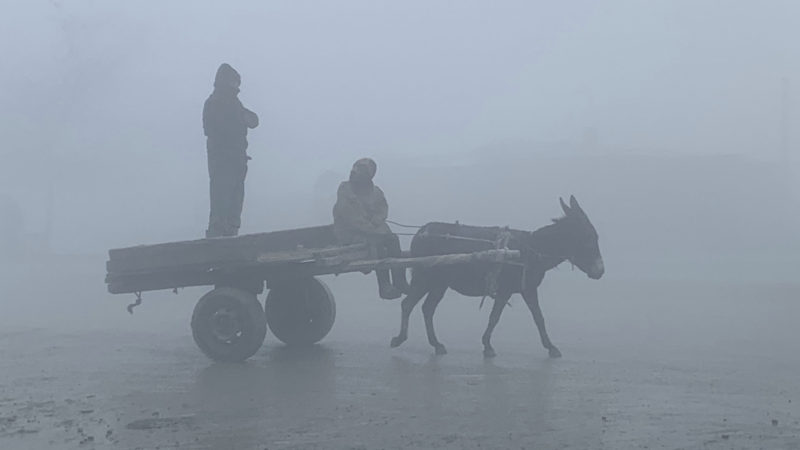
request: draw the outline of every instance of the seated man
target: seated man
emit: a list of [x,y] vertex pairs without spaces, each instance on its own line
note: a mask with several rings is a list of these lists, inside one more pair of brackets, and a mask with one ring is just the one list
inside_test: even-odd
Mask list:
[[[402,256],[399,239],[390,229],[386,222],[388,215],[388,205],[384,195],[380,188],[374,185],[372,180],[377,170],[376,162],[368,157],[355,162],[352,168],[349,180],[341,183],[338,190],[336,203],[333,209],[335,235],[342,245],[367,243],[376,248],[379,258]],[[408,291],[405,269],[395,269],[391,272],[393,285],[390,281],[389,270],[376,270],[378,282],[380,298],[395,299]]]

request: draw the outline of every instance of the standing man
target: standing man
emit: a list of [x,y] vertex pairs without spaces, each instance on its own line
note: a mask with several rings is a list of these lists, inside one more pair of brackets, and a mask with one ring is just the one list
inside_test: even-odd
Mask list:
[[[377,170],[376,162],[369,158],[362,158],[354,163],[350,175],[349,180],[341,183],[338,190],[336,203],[333,209],[334,223],[334,230],[338,241],[344,245],[360,243],[368,243],[376,250],[379,258],[402,256],[399,239],[390,229],[386,222],[388,215],[388,204],[382,190],[372,182]],[[390,283],[390,272],[386,270],[376,270],[380,297],[384,299],[396,299],[409,290],[405,269],[401,268],[392,270]]]
[[246,152],[248,145],[247,138],[247,130],[258,126],[259,120],[257,115],[244,107],[238,97],[241,80],[239,73],[227,64],[222,64],[217,70],[213,92],[205,102],[203,112],[203,126],[207,142],[208,167],[210,180],[210,206],[209,223],[205,238],[224,236],[237,236],[241,223],[241,215],[244,197],[244,184],[249,157]]

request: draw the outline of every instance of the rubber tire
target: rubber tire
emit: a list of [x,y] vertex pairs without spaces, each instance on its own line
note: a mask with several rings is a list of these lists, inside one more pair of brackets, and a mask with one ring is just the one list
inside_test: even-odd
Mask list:
[[[204,354],[214,361],[223,362],[243,362],[255,354],[260,348],[264,341],[266,334],[266,322],[263,308],[255,295],[246,291],[229,287],[221,287],[213,290],[201,297],[195,307],[192,317],[191,325],[193,337],[197,345]],[[223,342],[215,336],[210,322],[214,314],[224,306],[235,311],[240,323],[241,335],[232,343]]]
[[331,330],[335,320],[336,312],[335,298],[325,283],[315,278],[288,281],[271,286],[265,302],[266,319],[272,333],[281,341],[290,346],[306,346],[314,344],[323,339]]

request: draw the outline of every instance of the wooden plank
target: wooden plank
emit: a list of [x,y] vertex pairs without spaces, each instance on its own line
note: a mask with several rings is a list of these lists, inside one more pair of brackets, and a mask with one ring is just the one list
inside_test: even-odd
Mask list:
[[194,286],[219,284],[223,281],[237,278],[266,279],[276,274],[285,278],[287,273],[293,276],[311,276],[316,274],[313,270],[303,266],[314,266],[317,261],[332,257],[339,257],[346,261],[362,260],[369,256],[369,249],[365,244],[325,249],[312,249],[289,252],[266,253],[252,261],[241,261],[226,263],[201,264],[120,272],[109,272],[106,277],[109,293],[126,293]]
[[352,254],[362,255],[368,251],[368,244],[358,244],[349,246],[318,249],[299,249],[294,251],[284,252],[266,252],[262,253],[256,257],[254,262],[260,264],[275,262],[289,262],[323,258]]
[[206,272],[160,272],[162,273],[133,274],[113,279],[107,279],[108,287],[108,291],[113,294],[117,294],[141,292],[196,286],[204,286],[218,284],[213,274]]
[[362,259],[367,255],[364,251],[310,260],[276,261],[223,266],[206,270],[188,270],[182,269],[159,271],[148,271],[125,273],[108,273],[106,280],[110,294],[127,293],[195,286],[214,285],[233,278],[272,279],[291,278],[357,272],[366,272],[378,269],[425,267],[479,262],[500,264],[518,261],[521,252],[513,250],[488,250],[474,253],[441,255],[423,257],[391,258],[372,260]]
[[334,257],[349,261],[366,258],[369,254],[368,246],[359,244],[345,247],[336,247],[325,249],[305,249],[286,252],[266,252],[249,261],[244,260],[231,262],[219,262],[203,263],[162,268],[157,267],[138,270],[130,270],[122,272],[108,272],[106,280],[110,281],[130,277],[167,272],[199,272],[220,271],[228,273],[234,273],[241,270],[254,267],[267,268],[273,265],[307,262],[313,262]]
[[376,260],[364,260],[348,262],[341,264],[336,264],[326,267],[332,270],[326,273],[335,273],[356,272],[370,270],[401,268],[429,267],[445,265],[462,264],[478,262],[489,263],[506,263],[519,260],[521,251],[514,250],[500,249],[498,250],[488,250],[474,253],[452,254],[420,257],[396,258],[388,258]]
[[[243,273],[251,273],[256,272],[258,276],[266,275],[275,267],[294,265],[305,263],[312,263],[334,257],[339,258],[343,261],[362,260],[370,255],[367,245],[353,245],[326,249],[312,249],[284,252],[264,253],[253,261],[240,261],[228,263],[208,263],[177,266],[169,268],[151,268],[134,271],[118,272],[109,272],[106,277],[106,283],[111,284],[124,283],[136,291],[152,289],[150,280],[163,280],[177,277],[183,279],[188,277],[197,282],[214,278],[219,275],[231,276]],[[140,280],[144,285],[140,288],[136,288],[135,280]],[[165,281],[159,281],[155,284],[164,285]],[[190,278],[188,274],[197,275]],[[170,285],[162,288],[177,286]]]
[[175,242],[110,250],[107,265],[107,272],[127,272],[203,264],[252,261],[267,252],[286,252],[300,249],[317,249],[337,246],[332,226],[323,226],[301,229],[228,237]]

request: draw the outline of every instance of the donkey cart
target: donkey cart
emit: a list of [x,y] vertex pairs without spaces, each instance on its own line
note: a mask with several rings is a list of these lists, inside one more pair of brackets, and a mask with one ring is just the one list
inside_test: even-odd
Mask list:
[[[458,264],[477,261],[501,264],[520,258],[517,250],[495,249],[469,253],[434,256],[375,259],[368,245],[337,245],[331,225],[223,238],[193,240],[109,250],[106,280],[111,294],[135,293],[138,299],[129,309],[141,303],[141,292],[196,286],[214,286],[212,290],[201,297],[195,307],[191,322],[193,337],[199,348],[213,360],[231,362],[243,361],[255,354],[264,342],[267,326],[278,339],[288,345],[310,345],[323,339],[332,328],[336,313],[334,296],[319,276],[355,272],[368,273],[373,270]],[[263,308],[256,296],[268,290]]]

